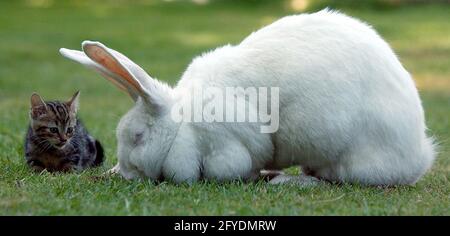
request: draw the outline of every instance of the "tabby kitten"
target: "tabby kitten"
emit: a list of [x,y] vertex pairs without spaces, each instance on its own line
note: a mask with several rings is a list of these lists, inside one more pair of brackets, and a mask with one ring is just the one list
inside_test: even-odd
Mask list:
[[54,172],[58,171],[65,172],[75,170],[79,171],[89,167],[99,166],[103,162],[104,156],[103,149],[100,143],[90,135],[76,116],[78,105],[79,92],[78,90],[68,102],[62,102],[56,101],[44,102],[38,94],[33,93],[31,97],[30,123],[26,137],[25,144],[25,155],[27,163],[32,169],[39,172],[45,169],[50,172]]

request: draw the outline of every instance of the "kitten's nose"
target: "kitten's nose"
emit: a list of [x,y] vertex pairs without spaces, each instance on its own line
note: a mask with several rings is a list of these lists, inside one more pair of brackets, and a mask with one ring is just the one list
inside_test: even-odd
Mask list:
[[67,141],[67,137],[65,136],[60,136],[60,142],[65,143]]

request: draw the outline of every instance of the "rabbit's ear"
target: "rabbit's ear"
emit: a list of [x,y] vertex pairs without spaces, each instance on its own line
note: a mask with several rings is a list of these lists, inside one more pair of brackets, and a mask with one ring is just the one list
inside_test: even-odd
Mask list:
[[94,69],[99,72],[102,76],[115,85],[121,90],[129,94],[130,97],[135,101],[137,100],[138,96],[130,87],[129,89],[125,83],[124,85],[121,79],[120,79],[102,66],[93,61],[88,57],[87,57],[85,53],[81,51],[66,49],[67,48],[62,48],[59,50],[62,56],[79,63],[89,68]]
[[84,41],[82,45],[84,53],[92,60],[105,68],[113,74],[119,77],[123,84],[125,84],[137,93],[145,102],[149,103],[152,107],[157,109],[167,107],[167,106],[171,99],[171,88],[168,86],[152,78],[139,66],[121,53],[109,48],[98,42]]

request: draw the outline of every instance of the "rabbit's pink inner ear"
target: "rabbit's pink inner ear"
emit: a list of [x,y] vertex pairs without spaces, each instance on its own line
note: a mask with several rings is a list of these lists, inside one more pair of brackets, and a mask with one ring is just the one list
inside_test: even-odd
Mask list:
[[104,77],[109,81],[119,88],[121,90],[128,93],[128,91],[124,85],[123,85],[112,78],[108,75],[104,73],[101,70],[100,72],[103,76]]
[[130,85],[137,91],[141,91],[141,87],[132,76],[118,61],[102,48],[95,45],[86,45],[85,51],[88,56],[93,60],[103,66],[108,70],[115,74],[116,74],[126,81],[126,83]]
[[137,95],[132,91],[131,91],[124,85],[118,81],[117,81],[110,76],[104,72],[100,70],[98,70],[103,76],[105,78],[127,94],[135,101],[137,100]]

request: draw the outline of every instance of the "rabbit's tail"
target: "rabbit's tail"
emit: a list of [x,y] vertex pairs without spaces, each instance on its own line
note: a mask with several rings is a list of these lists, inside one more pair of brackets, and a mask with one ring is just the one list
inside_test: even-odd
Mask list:
[[415,184],[432,166],[434,161],[437,154],[437,150],[438,146],[436,142],[434,137],[430,137],[424,136],[421,143],[418,156],[417,157],[417,161],[414,163],[417,163],[413,169],[411,170],[416,170],[412,181],[409,182],[409,184]]
[[420,159],[421,158],[424,162],[424,172],[425,172],[430,169],[434,161],[437,154],[438,145],[434,137],[425,137],[422,142],[421,149],[422,150]]

